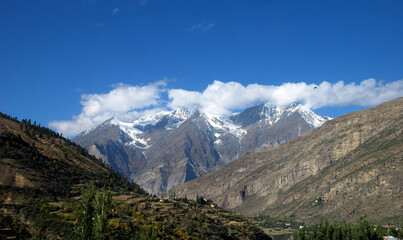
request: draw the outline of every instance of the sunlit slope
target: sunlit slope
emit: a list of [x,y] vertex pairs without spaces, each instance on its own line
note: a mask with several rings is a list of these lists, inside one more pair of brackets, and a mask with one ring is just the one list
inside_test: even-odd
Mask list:
[[[18,121],[1,113],[0,120],[0,238],[28,239],[32,237],[43,239],[82,239],[85,233],[85,239],[99,239],[95,232],[102,234],[102,239],[271,239],[248,219],[217,207],[214,203],[200,198],[196,201],[183,198],[162,199],[145,193],[138,185],[122,177],[93,156],[89,155],[86,150],[48,129],[39,126],[29,120]],[[101,227],[99,219],[104,219]]]
[[336,219],[354,220],[365,215],[372,220],[384,223],[395,220],[402,216],[402,190],[403,182],[402,159],[403,143],[402,139],[403,121],[403,97],[362,111],[350,113],[327,122],[317,129],[307,133],[289,142],[268,150],[246,156],[226,166],[222,169],[180,186],[174,189],[176,194],[181,195],[194,196],[198,194],[212,199],[225,208],[234,209],[240,212],[251,216],[263,212],[273,215],[284,215],[295,216],[298,220],[310,221],[323,216]]

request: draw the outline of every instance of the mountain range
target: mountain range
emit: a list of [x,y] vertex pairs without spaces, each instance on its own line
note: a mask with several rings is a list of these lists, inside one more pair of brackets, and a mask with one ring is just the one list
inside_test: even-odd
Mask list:
[[116,170],[133,180],[149,193],[158,194],[210,172],[217,170],[242,156],[277,146],[320,126],[331,118],[318,116],[305,106],[298,104],[292,104],[285,106],[276,106],[269,103],[265,103],[248,108],[240,113],[227,117],[213,115],[199,109],[192,110],[180,108],[173,111],[164,111],[157,114],[144,116],[130,123],[120,121],[115,118],[111,118],[96,128],[87,130],[76,136],[73,141],[82,146]]
[[[159,172],[163,174],[164,167],[184,162],[191,168],[185,176],[198,164],[219,169],[188,181],[170,190],[171,199],[158,198],[146,193],[136,184],[116,172],[97,158],[89,154],[87,150],[47,128],[32,124],[30,120],[19,120],[0,113],[0,238],[76,239],[82,232],[78,230],[87,226],[94,230],[101,229],[102,234],[112,239],[152,238],[205,239],[271,239],[249,220],[235,213],[241,213],[248,216],[269,216],[296,220],[310,224],[322,217],[332,220],[353,222],[364,217],[372,222],[392,226],[400,226],[403,214],[403,97],[371,108],[350,113],[331,120],[314,115],[309,109],[297,104],[281,107],[264,104],[256,106],[227,118],[221,118],[198,110],[192,111],[184,109],[143,117],[131,123],[125,123],[113,118],[81,135],[99,134],[115,138],[93,144],[102,160],[108,162],[108,152],[121,154],[121,162],[111,162],[119,165],[130,157],[123,154],[129,151],[135,156],[142,156],[143,162],[129,162],[133,169],[140,172],[150,168],[149,164],[160,164]],[[268,129],[278,126],[295,131],[296,137],[291,140],[281,134],[284,143],[271,141],[265,145],[246,145],[248,135],[261,131],[260,127]],[[224,159],[232,151],[227,144],[227,137],[239,141],[235,153],[241,156],[220,167],[216,162],[201,158],[210,154]],[[167,162],[157,160],[167,149],[172,151],[170,157],[185,156],[187,161]],[[98,208],[101,200],[107,214],[102,216],[105,226],[99,229],[93,221],[102,215]],[[152,147],[161,149],[161,153],[155,152],[154,158],[148,158]],[[314,129],[303,134],[304,123]],[[274,135],[269,134],[261,135],[260,140]],[[87,206],[92,212],[85,215]],[[83,223],[81,216],[90,220]],[[295,125],[296,119],[301,121],[299,125]],[[227,212],[219,207],[233,210]],[[178,147],[189,146],[183,150]],[[224,142],[223,148],[217,148]]]
[[194,197],[197,195],[212,199],[224,208],[231,209],[249,216],[256,216],[262,213],[272,216],[289,216],[305,222],[313,222],[324,216],[328,219],[354,221],[364,216],[371,221],[385,224],[400,225],[403,214],[403,98],[399,98],[372,108],[350,113],[331,120],[319,127],[279,146],[244,156],[216,171],[202,176],[172,189],[171,193],[180,196]]

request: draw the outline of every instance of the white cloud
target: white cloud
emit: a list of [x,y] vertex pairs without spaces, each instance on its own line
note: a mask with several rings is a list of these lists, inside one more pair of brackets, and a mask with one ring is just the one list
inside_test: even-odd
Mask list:
[[[385,84],[378,82],[374,79],[367,79],[358,84],[354,83],[355,82],[346,84],[342,81],[332,84],[325,81],[318,85],[306,85],[306,87],[302,88],[287,89],[292,97],[289,102],[292,100],[301,102],[314,109],[329,106],[347,106],[351,105],[364,106],[371,106],[379,104],[389,100],[403,96],[403,80],[401,80]],[[318,87],[312,90],[312,86]],[[279,95],[284,97],[284,93]]]
[[170,101],[167,106],[173,109],[180,107],[186,107],[190,109],[194,109],[200,105],[200,98],[202,95],[200,92],[183,90],[184,89],[173,89],[168,91]]
[[89,128],[97,126],[107,119],[116,116],[123,120],[128,120],[139,117],[145,111],[150,107],[158,108],[160,104],[160,95],[165,89],[166,84],[163,80],[159,82],[143,86],[135,86],[123,84],[117,84],[113,90],[105,94],[85,94],[81,96],[82,111],[79,115],[73,116],[73,119],[68,121],[54,121],[50,123],[50,127],[56,128],[58,132],[61,132],[68,136],[75,135]]
[[232,82],[224,83],[219,81],[215,81],[211,84],[202,92],[192,92],[184,90],[173,89],[168,91],[170,102],[170,107],[192,107],[196,105],[200,106],[202,110],[213,114],[224,115],[230,114],[235,110],[242,109],[260,102],[269,101],[277,105],[284,105],[296,102],[306,105],[311,108],[315,109],[328,106],[347,106],[351,105],[366,106],[371,106],[382,103],[389,100],[403,96],[403,80],[393,82],[385,84],[378,82],[374,79],[367,79],[358,84],[354,83],[345,84],[342,80],[333,84],[325,81],[318,85],[314,84],[300,83],[285,83],[279,86],[252,84],[245,86],[236,82]]
[[[325,81],[317,85],[303,82],[297,83],[285,83],[279,86],[271,85],[250,84],[246,86],[236,82],[229,82],[225,83],[217,80],[207,86],[205,90],[201,92],[181,89],[166,89],[166,80],[143,86],[136,86],[121,84],[116,85],[108,94],[88,94],[82,95],[81,100],[82,109],[79,115],[74,116],[71,121],[52,121],[49,125],[66,135],[73,136],[88,128],[95,127],[114,115],[123,121],[132,121],[145,114],[155,113],[168,108],[173,109],[180,107],[186,107],[192,109],[199,108],[203,111],[218,115],[228,115],[253,105],[267,101],[280,105],[284,105],[296,102],[304,104],[313,109],[331,106],[373,106],[403,96],[403,80],[388,83],[384,84],[373,79],[367,79],[357,84],[353,82],[347,84],[342,81],[331,83]],[[168,99],[160,99],[163,92],[168,92]]]
[[215,25],[214,23],[211,23],[207,24],[195,24],[193,25],[189,28],[187,29],[190,31],[196,31],[196,30],[205,32],[206,31],[207,31],[213,28]]

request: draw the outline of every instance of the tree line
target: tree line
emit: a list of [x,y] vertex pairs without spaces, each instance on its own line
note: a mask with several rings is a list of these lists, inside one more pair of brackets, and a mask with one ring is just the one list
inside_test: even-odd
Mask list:
[[389,228],[385,228],[380,225],[373,225],[369,223],[366,219],[360,219],[359,223],[355,225],[348,224],[344,221],[340,223],[336,221],[331,223],[327,220],[322,218],[319,222],[315,223],[312,227],[303,227],[299,229],[297,237],[298,240],[320,240],[324,239],[335,240],[383,240],[385,236],[393,236],[402,240],[403,236],[403,229],[394,227]]

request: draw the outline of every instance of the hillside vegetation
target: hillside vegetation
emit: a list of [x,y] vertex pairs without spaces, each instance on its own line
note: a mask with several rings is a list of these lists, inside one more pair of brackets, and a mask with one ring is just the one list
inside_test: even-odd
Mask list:
[[138,185],[129,181],[94,157],[88,154],[86,150],[50,130],[28,120],[19,121],[1,113],[0,120],[0,238],[15,237],[23,239],[183,239],[271,239],[248,219],[216,207],[211,201],[200,198],[196,201],[185,198],[162,199],[146,194]]

